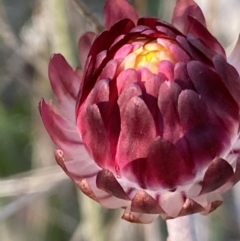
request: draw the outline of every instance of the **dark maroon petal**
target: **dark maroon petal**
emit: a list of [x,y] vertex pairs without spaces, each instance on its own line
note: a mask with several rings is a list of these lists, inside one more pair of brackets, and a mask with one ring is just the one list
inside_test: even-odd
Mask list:
[[205,173],[202,184],[202,189],[201,194],[211,192],[219,188],[229,181],[233,176],[234,175],[232,167],[228,162],[223,159],[219,158],[215,158],[211,163]]
[[67,118],[73,121],[75,121],[75,109],[77,94],[81,83],[81,79],[77,73],[71,68],[62,55],[59,54],[55,54],[51,59],[49,65],[49,76],[52,87],[53,90],[63,110],[66,114]]
[[176,142],[183,134],[182,128],[179,122],[178,110],[177,109],[178,101],[178,97],[181,91],[180,87],[175,83],[171,81],[167,81],[161,85],[159,92],[158,100],[158,104],[163,120],[163,138],[173,142]]
[[[158,18],[154,18],[149,17],[145,18],[140,18],[138,21],[137,25],[142,25],[150,27],[152,29],[157,29],[158,26],[165,28],[166,28],[167,32],[169,30],[171,31],[171,35],[173,34],[177,35],[181,35],[181,33],[171,24],[167,22],[159,20]],[[157,34],[157,32],[155,37],[160,37],[159,34]]]
[[199,170],[205,165],[210,162],[216,157],[219,156],[226,155],[225,151],[228,149],[231,144],[229,133],[225,131],[225,129],[217,123],[216,124],[207,123],[199,125],[189,131],[184,135],[190,147],[192,155],[192,159]]
[[227,88],[226,88],[218,74],[214,72],[209,68],[201,63],[197,61],[193,61],[189,63],[188,62],[187,67],[188,73],[190,78],[193,83],[196,90],[208,106],[220,119],[225,126],[229,133],[238,131],[236,130],[239,120],[239,115],[238,117],[239,110],[238,106],[229,92]]
[[[213,54],[214,56],[213,51],[212,51],[208,48],[199,40],[194,37],[191,41],[197,45],[196,48],[193,44],[186,40],[186,38],[181,36],[177,36],[176,39],[177,41],[181,46],[193,59],[201,61],[207,64],[208,64],[212,65],[212,61],[211,61]],[[198,48],[197,49],[198,45],[200,45],[200,49],[202,50],[201,52]],[[190,38],[190,36],[187,37]],[[194,38],[194,42],[193,40]]]
[[174,76],[173,72],[174,68],[174,64],[171,62],[167,60],[164,60],[160,61],[158,68],[158,72],[164,74],[167,78],[167,80],[173,80]]
[[183,90],[186,89],[192,89],[193,85],[189,78],[187,71],[187,65],[184,63],[183,63],[179,62],[181,63],[176,63],[174,67],[174,82],[176,82]]
[[209,116],[208,111],[206,104],[202,101],[200,95],[195,92],[191,90],[185,90],[180,93],[178,100],[178,111],[180,119],[181,125],[183,128],[184,132],[186,132],[190,130],[198,125],[211,122],[211,120]]
[[132,200],[131,209],[131,211],[141,213],[155,214],[164,213],[164,212],[155,199],[146,192],[143,190],[139,190]]
[[128,103],[125,109],[123,116],[121,116],[121,130],[118,143],[116,158],[118,165],[121,167],[135,159],[142,158],[147,156],[149,146],[151,142],[156,136],[156,132],[153,118],[151,114],[146,105],[142,99],[136,96],[131,99]]
[[228,64],[225,58],[220,55],[216,55],[213,59],[213,62],[216,70],[225,85],[239,106],[240,104],[240,78],[238,73],[235,68]]
[[107,0],[104,10],[105,21],[105,25],[107,29],[109,29],[117,22],[122,19],[126,18],[130,19],[135,23],[136,23],[139,17],[133,6],[130,4],[125,0]]
[[[170,142],[159,137],[157,137],[150,147],[148,156],[147,160],[147,164],[145,173],[147,186],[150,187],[159,187],[160,184],[164,188],[172,189],[176,188],[176,186],[180,185],[191,177],[191,173],[185,163],[183,159],[175,146]],[[141,175],[143,174],[138,174]]]
[[85,63],[87,59],[87,57],[89,53],[91,46],[93,42],[96,37],[96,34],[92,32],[86,32],[85,34],[80,37],[79,42],[79,46],[78,44],[79,50],[79,55],[81,63],[81,66],[84,70]]
[[98,173],[96,181],[96,184],[98,188],[103,190],[111,194],[116,197],[120,198],[121,199],[129,200],[129,198],[125,192],[122,187],[118,182],[114,176],[113,173],[108,170],[103,170]]
[[221,44],[218,41],[207,29],[204,25],[203,25],[195,18],[191,16],[188,17],[191,23],[190,30],[189,28],[188,34],[191,34],[196,38],[202,41],[207,47],[208,48],[225,57],[226,57],[225,51]]
[[239,74],[240,76],[240,34],[237,41],[237,42],[233,50],[228,58],[228,62],[235,67]]
[[198,50],[210,60],[212,60],[212,59],[216,54],[216,52],[212,49],[207,46],[200,40],[193,35],[192,34],[188,34],[187,38],[188,42]]
[[109,139],[108,140],[107,134],[98,106],[95,104],[87,107],[85,114],[85,118],[81,120],[81,124],[78,124],[80,127],[82,138],[87,148],[93,157],[95,161],[100,167],[107,168],[111,170],[114,166],[114,162],[112,161],[112,157],[111,155]]
[[197,4],[194,1],[190,0],[177,0],[177,2],[174,11],[172,20],[172,24],[176,27],[183,33],[185,34],[189,31],[191,23],[188,18],[189,15],[193,16],[199,20],[205,27],[206,25],[206,24],[204,16],[201,10]]

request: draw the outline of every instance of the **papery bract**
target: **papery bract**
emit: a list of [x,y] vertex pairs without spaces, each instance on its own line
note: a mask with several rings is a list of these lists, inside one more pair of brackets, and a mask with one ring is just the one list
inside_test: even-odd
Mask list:
[[57,161],[69,177],[73,179],[84,193],[104,206],[111,208],[126,208],[123,218],[129,221],[147,223],[153,221],[159,214],[164,218],[173,218],[198,212],[206,214],[217,208],[222,202],[221,194],[233,186],[240,179],[239,113],[240,95],[239,78],[240,60],[240,47],[239,40],[232,54],[227,59],[223,47],[207,29],[204,17],[199,7],[191,0],[178,0],[173,14],[172,25],[155,18],[140,18],[132,6],[126,0],[107,0],[105,7],[106,30],[98,35],[89,32],[80,37],[79,46],[80,59],[83,71],[72,69],[61,55],[57,54],[52,57],[49,66],[49,76],[53,90],[60,104],[61,112],[51,103],[40,102],[40,111],[44,124],[52,139],[59,149],[55,154]]

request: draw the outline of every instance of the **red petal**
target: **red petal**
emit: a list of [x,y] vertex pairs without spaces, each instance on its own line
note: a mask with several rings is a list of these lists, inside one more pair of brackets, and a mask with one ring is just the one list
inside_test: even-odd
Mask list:
[[176,84],[175,83],[170,81],[166,81],[166,82],[162,84],[159,91],[158,104],[160,111],[162,115],[163,123],[163,138],[173,142],[173,143],[177,141],[182,135],[182,128],[179,122],[179,118],[177,109],[178,101],[178,97],[181,91],[180,87]]
[[52,87],[53,90],[64,112],[65,112],[68,119],[75,121],[75,112],[76,100],[79,89],[80,88],[81,80],[78,74],[75,72],[73,70],[66,61],[62,55],[58,54],[55,54],[51,59],[49,65],[49,76]]
[[109,140],[107,134],[98,106],[95,104],[87,107],[85,114],[85,118],[81,120],[81,124],[80,128],[82,136],[82,138],[86,146],[96,162],[100,166],[104,168],[109,168],[111,171],[114,166],[114,163],[112,159]]
[[141,96],[142,94],[141,88],[140,88],[138,84],[134,83],[130,83],[124,90],[120,95],[118,99],[118,103],[120,111],[121,116],[122,116],[129,101],[135,96]]
[[85,34],[80,37],[79,42],[79,46],[78,44],[79,50],[79,55],[81,63],[82,68],[84,69],[85,63],[91,47],[94,40],[96,36],[96,34],[92,32],[86,32]]
[[121,117],[121,130],[118,143],[116,158],[116,160],[120,168],[129,162],[133,160],[138,158],[142,158],[147,156],[149,146],[152,140],[155,138],[156,132],[153,118],[148,110],[146,105],[142,99],[138,97],[133,97],[128,103],[124,113]]
[[187,89],[192,89],[193,87],[193,85],[189,78],[187,71],[186,64],[184,63],[178,62],[180,63],[176,63],[174,67],[174,82],[175,82],[180,86],[182,90]]
[[147,165],[145,174],[146,178],[147,186],[151,187],[151,186],[156,188],[160,186],[164,188],[173,189],[177,186],[188,180],[191,176],[191,172],[189,172],[189,169],[175,146],[170,142],[159,137],[151,144],[147,160]]
[[104,10],[105,21],[105,25],[107,29],[109,29],[117,22],[122,19],[126,18],[130,19],[135,23],[137,23],[138,18],[139,18],[137,13],[133,6],[130,4],[125,0],[107,0]]
[[190,0],[177,0],[177,2],[174,11],[172,20],[172,24],[178,28],[182,33],[186,34],[190,28],[191,22],[189,22],[188,16],[191,15],[198,19],[205,27],[206,25],[206,24],[204,16],[201,10],[197,4],[194,1]]
[[239,74],[240,76],[240,34],[237,41],[237,42],[229,57],[228,58],[228,62],[235,67]]

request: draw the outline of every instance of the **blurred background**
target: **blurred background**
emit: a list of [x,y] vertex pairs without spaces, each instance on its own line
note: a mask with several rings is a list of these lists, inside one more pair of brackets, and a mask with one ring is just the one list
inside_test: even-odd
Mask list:
[[[103,8],[105,0],[0,0],[0,241],[104,241],[108,240],[115,241],[129,240],[134,241],[165,241],[167,236],[166,225],[164,221],[159,218],[151,225],[140,225],[132,224],[120,219],[123,210],[107,210],[80,193],[72,182],[56,164],[53,155],[54,147],[42,124],[38,111],[38,103],[41,97],[48,99],[54,99],[51,92],[47,72],[49,59],[52,54],[59,52],[63,54],[73,67],[79,65],[77,46],[80,35],[87,30],[99,32],[103,23]],[[225,202],[218,210],[207,216],[193,215],[192,219],[196,222],[197,234],[200,241],[240,241],[240,183],[224,195]],[[230,54],[240,32],[240,0],[196,0],[202,9],[206,17],[208,26],[212,33],[216,36]],[[170,21],[176,0],[132,0],[141,16],[152,15]]]

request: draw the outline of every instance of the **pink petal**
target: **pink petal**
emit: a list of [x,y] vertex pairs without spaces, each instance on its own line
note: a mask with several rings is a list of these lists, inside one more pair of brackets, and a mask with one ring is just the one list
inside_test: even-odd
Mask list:
[[127,2],[129,1],[123,0],[107,0],[104,10],[105,21],[105,25],[107,29],[109,29],[117,22],[122,19],[126,18],[130,19],[135,23],[136,23],[139,17],[136,11],[132,5]]
[[177,2],[174,11],[172,20],[172,24],[179,29],[182,33],[186,34],[188,31],[190,27],[191,23],[188,18],[189,14],[190,15],[198,19],[203,25],[204,26],[206,26],[206,24],[204,16],[201,10],[197,4],[194,1],[190,0],[177,0]]
[[190,61],[191,59],[190,57],[182,48],[175,44],[171,44],[169,48],[170,51],[177,63],[178,62],[182,62],[186,63]]
[[167,80],[173,80],[174,74],[173,76],[174,65],[173,63],[167,60],[164,60],[160,61],[158,68],[158,73],[160,73],[164,74],[167,78]]
[[130,222],[135,223],[143,223],[147,224],[148,223],[152,223],[158,216],[158,214],[147,214],[135,212],[130,211],[129,208],[127,208],[124,213],[122,217],[122,219],[124,219]]
[[237,41],[237,42],[229,57],[228,58],[228,62],[235,67],[238,72],[239,76],[240,74],[240,34]]
[[127,86],[126,86],[122,93],[119,95],[118,102],[119,107],[121,116],[122,116],[125,110],[127,105],[130,100],[131,99],[135,96],[140,96],[142,95],[142,91],[138,84],[134,83],[131,83]]
[[68,155],[73,157],[75,152],[77,148],[81,147],[83,145],[79,136],[76,126],[71,122],[56,113],[55,109],[56,109],[52,103],[48,104],[43,100],[42,99],[40,103],[39,104],[40,113],[44,124],[46,128],[54,143]]
[[160,196],[159,204],[164,211],[165,211],[168,216],[167,218],[174,218],[178,216],[182,208],[185,201],[185,200],[181,192],[174,191],[176,192],[168,192]]
[[138,78],[137,73],[135,69],[127,69],[123,71],[121,71],[116,80],[116,84],[118,93],[119,96],[121,93],[125,88],[125,87],[131,83],[136,83],[138,82]]
[[68,64],[62,55],[58,54],[55,54],[51,59],[49,65],[49,76],[52,87],[53,90],[61,106],[63,111],[66,113],[66,117],[71,120],[75,122],[75,108],[77,95],[82,81],[78,74],[75,72],[73,70]]
[[71,122],[65,119],[56,113],[52,104],[47,105],[43,99],[39,106],[42,119],[45,126],[54,143],[62,150],[57,151],[55,155],[57,160],[59,164],[70,177],[76,181],[78,181],[88,176],[91,176],[96,174],[98,170],[96,163],[91,159],[86,151],[84,146],[80,139],[78,132],[75,125]]
[[118,60],[112,59],[114,60],[110,60],[103,69],[98,79],[113,79],[116,74],[117,68],[119,64],[119,60]]
[[78,44],[79,50],[79,55],[81,63],[82,68],[84,69],[85,63],[87,59],[87,57],[89,53],[91,46],[93,42],[96,37],[96,34],[92,32],[86,32],[85,34],[80,37],[79,42],[79,46]]
[[141,98],[136,96],[129,101],[127,105],[124,113],[121,117],[121,130],[118,143],[116,158],[116,160],[120,168],[129,162],[133,160],[138,158],[142,158],[147,156],[149,146],[151,142],[155,137],[156,133],[153,117],[151,115],[144,102]]

